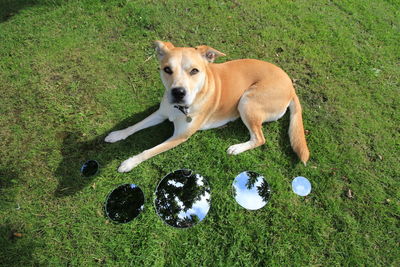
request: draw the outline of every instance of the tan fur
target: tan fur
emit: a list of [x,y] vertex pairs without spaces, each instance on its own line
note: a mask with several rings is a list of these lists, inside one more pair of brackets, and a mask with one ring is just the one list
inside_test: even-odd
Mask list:
[[[289,106],[291,113],[289,134],[292,147],[304,164],[309,160],[309,153],[304,134],[301,111],[301,107],[290,78],[282,69],[270,63],[258,60],[250,59],[235,60],[220,64],[212,63],[215,58],[224,54],[208,46],[199,46],[195,48],[188,48],[176,47],[168,42],[156,41],[156,47],[160,65],[160,74],[166,90],[158,111],[139,123],[126,129],[111,133],[106,137],[105,141],[114,142],[124,139],[135,132],[159,123],[166,119],[173,121],[175,128],[174,135],[164,143],[130,158],[121,164],[119,171],[124,172],[129,171],[140,163],[185,141],[198,130],[218,127],[240,116],[250,133],[250,141],[240,144],[234,145],[228,148],[228,154],[237,154],[264,144],[265,140],[262,130],[262,123],[279,119]],[[193,120],[188,123],[184,114],[174,107],[173,97],[171,92],[174,87],[181,87],[185,89],[186,93],[183,106],[188,107],[188,116]],[[193,69],[198,69],[198,74],[191,74]],[[164,71],[166,67],[170,69],[171,74]]]

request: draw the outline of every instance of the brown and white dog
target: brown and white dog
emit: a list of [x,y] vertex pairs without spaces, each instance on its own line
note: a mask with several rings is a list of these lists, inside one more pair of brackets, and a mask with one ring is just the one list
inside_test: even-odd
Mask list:
[[166,141],[126,160],[119,167],[118,172],[128,172],[142,162],[158,154],[168,150],[185,141],[197,131],[219,127],[240,117],[250,132],[250,141],[230,146],[227,150],[228,154],[235,155],[264,144],[265,140],[262,130],[262,123],[277,120],[284,115],[288,107],[291,113],[290,117],[289,136],[292,147],[304,164],[309,160],[309,152],[305,138],[302,119],[302,110],[291,80],[283,70],[276,66],[267,62],[251,59],[234,60],[219,64],[213,64],[214,59],[224,54],[210,47],[204,45],[193,48],[187,47],[175,47],[172,43],[157,41],[155,43],[159,61],[161,78],[166,90],[158,110],[142,121],[123,130],[111,132],[104,140],[111,143],[124,139],[138,131],[158,124],[168,119],[174,123],[174,134]]

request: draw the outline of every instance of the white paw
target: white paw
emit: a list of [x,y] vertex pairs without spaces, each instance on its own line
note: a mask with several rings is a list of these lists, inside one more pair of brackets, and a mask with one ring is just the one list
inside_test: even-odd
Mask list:
[[116,131],[109,133],[105,139],[105,142],[113,143],[124,139],[127,137],[123,130],[119,130],[121,131]]
[[139,160],[137,157],[133,157],[131,158],[130,158],[121,163],[121,164],[118,169],[118,172],[124,173],[122,172],[129,172],[143,161]]
[[246,143],[241,143],[243,144],[238,144],[230,146],[227,151],[228,154],[232,155],[236,155],[241,153],[249,149],[249,145]]

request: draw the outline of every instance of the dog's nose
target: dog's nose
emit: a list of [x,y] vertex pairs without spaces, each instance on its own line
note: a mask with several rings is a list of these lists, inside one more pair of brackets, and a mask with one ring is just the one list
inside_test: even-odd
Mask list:
[[174,87],[176,88],[172,88],[171,93],[173,97],[177,100],[182,100],[186,94],[186,90],[182,87]]

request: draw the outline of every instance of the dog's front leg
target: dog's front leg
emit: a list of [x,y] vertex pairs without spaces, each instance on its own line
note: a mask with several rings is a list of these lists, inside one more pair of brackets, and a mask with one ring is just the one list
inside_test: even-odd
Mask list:
[[175,136],[175,135],[170,138],[164,142],[150,149],[143,151],[143,152],[128,159],[123,162],[118,169],[119,172],[128,172],[142,162],[152,157],[170,149],[177,146],[178,145],[185,141],[190,137],[183,135]]
[[167,119],[160,111],[161,110],[158,110],[143,120],[139,122],[134,125],[122,130],[112,132],[105,137],[105,142],[113,143],[127,138],[129,136],[141,130],[158,124],[162,122]]

